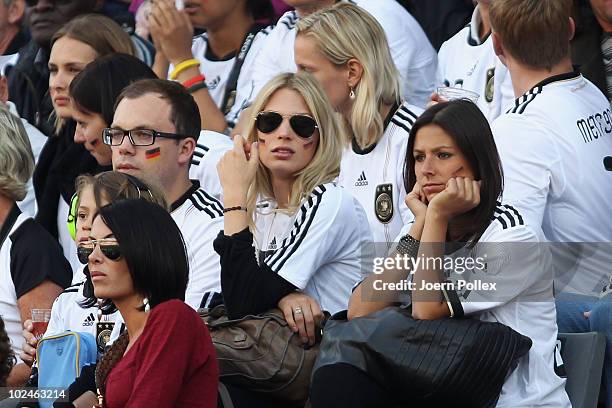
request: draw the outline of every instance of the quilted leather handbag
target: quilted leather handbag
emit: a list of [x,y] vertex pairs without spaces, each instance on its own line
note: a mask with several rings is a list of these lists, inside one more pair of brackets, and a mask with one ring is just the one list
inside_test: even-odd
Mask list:
[[333,316],[326,324],[318,358],[314,371],[329,364],[348,363],[363,371],[397,398],[398,402],[413,406],[444,406],[477,408],[495,406],[506,378],[515,367],[519,359],[528,352],[532,344],[529,338],[502,324],[467,318],[449,318],[434,320],[413,320],[410,308],[390,307],[367,316],[346,321],[346,311]]

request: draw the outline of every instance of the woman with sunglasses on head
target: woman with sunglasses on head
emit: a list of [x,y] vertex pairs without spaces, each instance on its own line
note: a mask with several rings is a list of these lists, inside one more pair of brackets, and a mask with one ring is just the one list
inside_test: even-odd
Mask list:
[[377,251],[382,256],[386,255],[393,238],[398,234],[402,226],[414,218],[402,199],[406,196],[402,175],[408,135],[412,125],[422,110],[402,101],[400,90],[400,76],[392,58],[383,28],[368,12],[355,5],[343,2],[301,18],[297,23],[297,36],[295,42],[295,60],[299,70],[309,72],[320,82],[336,111],[341,114],[348,130],[348,136],[345,140],[339,179],[339,183],[356,197],[365,209],[376,243],[382,244]]
[[[248,129],[246,141],[240,136],[234,137],[234,148],[223,157],[218,166],[223,193],[225,210],[224,229],[215,241],[215,250],[221,255],[221,281],[223,298],[230,318],[239,318],[249,314],[257,314],[276,307],[282,310],[287,321],[305,344],[314,344],[316,328],[323,316],[322,310],[333,313],[346,308],[351,289],[360,278],[360,250],[372,237],[362,207],[346,190],[332,183],[338,175],[343,139],[342,128],[325,95],[314,78],[306,73],[278,75],[264,87],[252,106],[255,116]],[[249,396],[244,399],[255,401],[257,397]]]
[[[96,337],[99,353],[103,351],[117,317],[117,311],[112,302],[99,303],[93,292],[91,277],[87,265],[88,259],[79,253],[79,259],[83,266],[74,275],[73,284],[60,294],[53,304],[50,321],[44,336],[56,335],[66,331],[87,332]],[[162,194],[152,187],[148,186],[135,177],[110,170],[94,176],[84,175],[76,179],[76,193],[72,201],[71,217],[67,228],[74,230],[77,246],[88,240],[93,218],[99,207],[120,200],[140,198],[157,204],[165,208],[167,206]],[[32,322],[28,319],[24,324],[23,336],[25,340],[20,357],[27,364],[32,365],[36,356],[36,348],[38,341],[33,334]],[[74,386],[69,390],[69,397],[71,401],[83,393],[82,387]],[[77,251],[81,252],[80,246]]]
[[59,29],[52,37],[49,64],[49,92],[52,108],[49,113],[41,115],[48,130],[44,132],[50,136],[42,150],[33,177],[33,181],[38,207],[36,218],[61,244],[66,257],[71,263],[73,270],[78,268],[79,263],[75,256],[76,248],[64,225],[68,213],[70,200],[74,192],[74,184],[77,176],[83,174],[94,174],[104,170],[110,170],[110,166],[100,166],[94,158],[81,146],[74,143],[75,123],[72,119],[72,111],[69,87],[73,78],[90,63],[100,57],[115,52],[134,54],[134,46],[128,35],[114,22],[108,18],[100,15],[83,15],[72,20]]
[[[533,343],[528,353],[519,359],[517,367],[507,375],[498,402],[497,407],[570,407],[563,380],[554,372],[557,329],[552,284],[552,262],[540,226],[530,226],[515,208],[501,202],[503,187],[502,166],[488,121],[476,105],[466,99],[438,104],[430,108],[415,122],[410,135],[406,159],[406,202],[415,215],[415,221],[404,227],[393,255],[406,256],[423,260],[414,270],[405,267],[386,268],[382,273],[366,278],[352,294],[348,311],[349,319],[365,316],[393,305],[399,294],[379,291],[375,302],[376,287],[387,282],[400,282],[411,277],[412,315],[414,319],[427,320],[468,317],[504,324],[530,338]],[[332,364],[317,370],[313,378],[311,400],[313,407],[358,408],[401,405],[411,395],[409,390],[400,401],[396,400],[398,393],[385,388],[365,373],[348,364]],[[443,259],[446,270],[436,269],[435,259]],[[454,287],[439,285],[447,281],[454,282]],[[413,406],[423,406],[415,398]],[[461,281],[468,282],[461,289]]]
[[207,328],[197,313],[184,302],[189,272],[189,265],[182,235],[169,213],[159,206],[142,200],[121,200],[100,208],[93,221],[88,241],[81,243],[81,255],[86,256],[96,296],[113,302],[125,320],[126,330],[114,343],[98,364],[96,371],[96,385],[102,398],[104,407],[196,407],[215,408],[217,399],[218,369],[214,349]]

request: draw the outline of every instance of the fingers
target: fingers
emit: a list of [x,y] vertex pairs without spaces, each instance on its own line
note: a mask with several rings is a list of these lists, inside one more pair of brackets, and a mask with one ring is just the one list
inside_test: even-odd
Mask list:
[[244,138],[240,135],[239,136],[238,134],[233,137],[234,147],[234,151],[244,153],[245,149],[244,147],[245,143],[245,142]]
[[254,142],[251,146],[250,149],[250,155],[249,162],[253,163],[256,167],[259,161],[259,146],[258,142]]
[[295,321],[293,317],[293,308],[291,304],[281,302],[281,304],[279,304],[279,307],[283,313],[286,321],[293,332],[298,332],[298,328]]
[[[313,345],[315,340],[315,323],[312,311],[309,303],[304,304],[297,307],[299,308],[294,309],[294,317],[298,326],[300,336],[303,343]],[[297,313],[300,309],[302,313]]]

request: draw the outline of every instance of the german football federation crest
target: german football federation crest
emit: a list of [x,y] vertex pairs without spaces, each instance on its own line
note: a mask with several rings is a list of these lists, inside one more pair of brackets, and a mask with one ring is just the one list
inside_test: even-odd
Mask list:
[[378,220],[382,223],[388,223],[392,219],[393,215],[393,188],[392,184],[381,184],[376,187],[375,196],[375,213]]
[[494,82],[495,68],[492,68],[487,70],[486,78],[485,91],[485,100],[489,103],[493,101],[494,95]]
[[106,345],[110,339],[111,334],[115,323],[113,322],[100,322],[96,324],[96,340],[98,352],[102,353],[105,349]]

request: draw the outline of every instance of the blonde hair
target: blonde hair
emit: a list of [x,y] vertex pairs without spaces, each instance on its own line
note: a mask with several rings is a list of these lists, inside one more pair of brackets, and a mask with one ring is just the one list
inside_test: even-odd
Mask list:
[[[105,16],[97,14],[86,14],[71,20],[59,29],[53,36],[51,40],[51,48],[59,38],[66,37],[87,44],[95,50],[98,58],[113,53],[121,53],[136,56],[136,49],[129,35],[113,20]],[[60,133],[66,121],[58,116],[53,112],[55,128],[56,133]]]
[[401,101],[400,76],[391,56],[386,36],[382,27],[369,13],[359,7],[349,3],[340,3],[300,19],[297,24],[297,33],[314,40],[318,48],[329,61],[338,66],[344,65],[352,58],[358,60],[363,67],[363,74],[354,91],[356,95],[351,111],[350,126],[357,143],[363,148],[375,143],[382,137],[384,130],[384,119],[379,112],[382,105],[392,105]]
[[34,159],[30,142],[26,131],[20,119],[11,113],[4,104],[0,103],[0,195],[4,196],[15,201],[20,201],[24,199],[27,193],[27,182],[31,178],[34,168]]
[[[333,181],[338,176],[340,169],[340,164],[345,137],[339,114],[334,111],[326,95],[314,77],[310,74],[303,72],[282,74],[275,77],[266,84],[260,92],[252,105],[250,111],[254,117],[264,109],[273,95],[280,89],[289,89],[295,91],[302,97],[310,113],[318,125],[319,139],[318,146],[310,163],[296,175],[292,188],[287,211],[294,212],[299,206],[301,201],[311,193],[315,187],[321,184]],[[250,186],[247,197],[247,205],[251,230],[255,230],[255,209],[258,198],[273,199],[274,195],[272,187],[271,176],[268,170],[260,161],[254,183]],[[247,124],[245,131],[248,142],[252,143],[258,141],[258,132],[254,118]]]
[[491,2],[489,12],[492,29],[499,37],[503,45],[513,57],[523,64],[533,68],[550,70],[564,59],[570,56],[570,33],[569,19],[572,13],[572,0],[496,0]]

